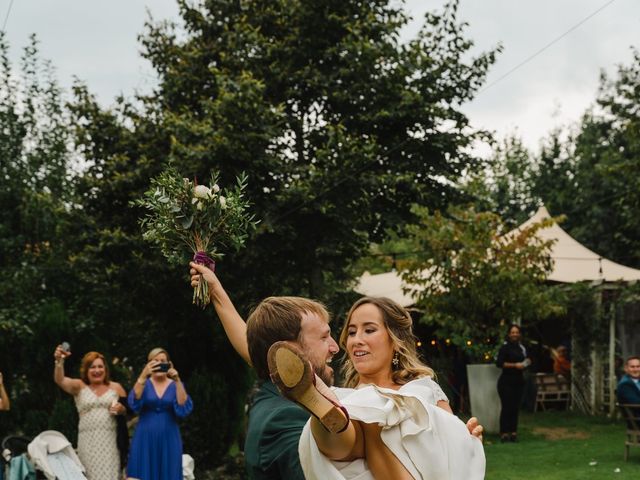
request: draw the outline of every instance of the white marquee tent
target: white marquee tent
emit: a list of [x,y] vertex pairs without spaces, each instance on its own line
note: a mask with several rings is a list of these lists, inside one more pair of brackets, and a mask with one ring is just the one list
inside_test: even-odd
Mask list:
[[[553,260],[553,269],[547,280],[563,283],[632,281],[640,280],[640,270],[624,266],[607,259],[590,250],[574,239],[555,222],[550,227],[539,230],[538,235],[543,240],[554,240],[550,256]],[[386,296],[406,307],[411,306],[414,302],[413,298],[402,290],[406,286],[397,272],[393,271],[385,273],[372,275],[366,271],[359,279],[354,291],[367,296]],[[543,205],[535,214],[517,229],[522,229],[550,217],[549,213]]]
[[[555,222],[550,227],[540,230],[537,235],[543,240],[555,240],[551,254],[555,266],[548,279],[552,281],[567,283],[575,283],[587,281],[612,282],[640,280],[640,270],[624,266],[602,257],[584,246],[574,239]],[[519,229],[525,228],[550,217],[549,213],[543,205],[531,218],[521,225]]]

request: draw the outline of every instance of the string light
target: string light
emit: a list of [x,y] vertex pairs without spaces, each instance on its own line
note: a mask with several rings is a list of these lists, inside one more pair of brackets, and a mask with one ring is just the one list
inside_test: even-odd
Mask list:
[[471,346],[472,344],[471,340],[467,340],[466,343],[467,346]]
[[432,340],[431,343],[432,346],[435,346],[436,344],[436,340]]
[[421,341],[417,341],[417,344],[416,342],[417,347],[421,347],[422,346],[422,342]]

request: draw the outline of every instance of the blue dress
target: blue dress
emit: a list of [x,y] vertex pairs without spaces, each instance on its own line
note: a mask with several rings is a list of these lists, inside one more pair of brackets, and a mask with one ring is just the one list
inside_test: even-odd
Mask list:
[[166,389],[161,398],[158,397],[151,381],[147,379],[141,398],[136,400],[134,389],[128,395],[129,404],[133,411],[139,415],[139,421],[135,430],[131,445],[126,476],[141,480],[182,480],[182,443],[177,420],[190,414],[193,408],[193,404],[189,395],[183,405],[178,404],[176,394],[176,385],[173,381]]

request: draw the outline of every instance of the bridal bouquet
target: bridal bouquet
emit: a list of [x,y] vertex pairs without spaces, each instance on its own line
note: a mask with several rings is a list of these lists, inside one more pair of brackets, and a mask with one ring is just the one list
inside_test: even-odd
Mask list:
[[[144,208],[148,212],[140,221],[143,232],[143,238],[159,247],[166,258],[172,263],[183,266],[186,262],[186,252],[190,252],[194,261],[214,269],[216,260],[223,256],[222,248],[240,249],[248,237],[248,233],[258,224],[248,212],[249,204],[243,193],[247,185],[247,178],[244,174],[236,179],[236,185],[232,188],[223,190],[218,184],[218,173],[212,173],[209,185],[203,185],[182,177],[174,167],[169,167],[151,182],[151,186],[135,204]],[[210,301],[207,283],[201,279],[198,286],[194,288],[193,303],[205,308]]]

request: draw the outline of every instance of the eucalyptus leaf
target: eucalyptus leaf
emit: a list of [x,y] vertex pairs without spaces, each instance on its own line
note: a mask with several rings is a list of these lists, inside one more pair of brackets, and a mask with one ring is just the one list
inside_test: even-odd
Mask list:
[[194,217],[192,214],[191,216],[184,218],[180,221],[180,223],[183,229],[189,229],[193,223],[194,219]]

